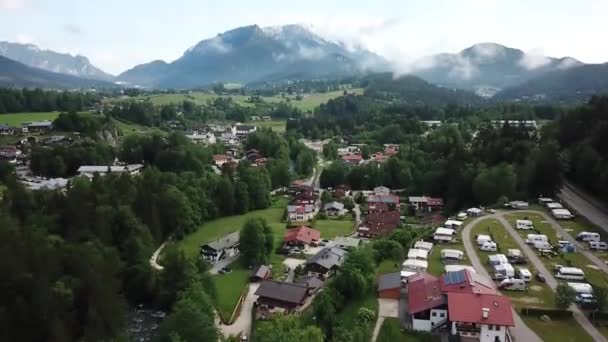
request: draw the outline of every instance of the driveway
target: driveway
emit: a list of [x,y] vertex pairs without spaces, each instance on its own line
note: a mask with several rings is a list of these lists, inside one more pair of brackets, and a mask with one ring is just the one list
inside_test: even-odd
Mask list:
[[[547,283],[554,292],[558,284],[557,280],[554,278],[553,273],[548,270],[542,262],[534,250],[528,245],[527,245],[523,239],[504,217],[503,215],[496,215],[496,217],[519,245],[522,251],[537,270],[540,273],[545,277]],[[579,307],[573,304],[570,309],[573,313],[575,319],[588,334],[592,337],[594,341],[608,341],[587,318],[583,312],[581,311]]]
[[[483,265],[477,254],[477,250],[475,245],[472,241],[470,235],[471,230],[476,224],[485,219],[490,218],[498,218],[499,214],[493,214],[495,215],[483,216],[477,218],[466,225],[463,229],[462,238],[465,250],[474,268],[476,269],[477,273],[491,280],[491,277]],[[534,331],[527,327],[517,312],[513,308],[513,314],[515,322],[515,326],[509,330],[516,341],[536,342],[540,342],[542,341]],[[496,287],[495,282],[492,282]]]
[[238,259],[239,255],[237,255],[230,258],[223,259],[219,261],[212,265],[212,268],[208,272],[212,275],[218,274],[221,269],[227,266],[228,266]]
[[152,267],[157,270],[159,270],[159,271],[164,269],[165,268],[157,263],[158,259],[158,258],[166,243],[165,241],[153,254],[149,261],[151,266]]
[[378,315],[372,338],[372,342],[375,342],[379,333],[385,318],[399,318],[399,299],[394,299],[378,298]]
[[219,329],[222,333],[224,337],[234,336],[238,336],[240,334],[245,334],[249,337],[251,333],[252,321],[252,312],[254,304],[258,297],[254,295],[260,285],[259,283],[251,283],[246,297],[242,304],[241,309],[239,315],[232,325],[226,325],[222,324],[216,320],[216,325],[218,325]]
[[581,215],[586,217],[590,221],[608,233],[608,209],[605,204],[599,201],[575,186],[566,182],[559,195],[560,198]]

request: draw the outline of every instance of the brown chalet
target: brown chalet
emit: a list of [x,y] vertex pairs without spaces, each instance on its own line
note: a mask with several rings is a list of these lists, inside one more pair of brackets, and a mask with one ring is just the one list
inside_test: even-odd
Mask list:
[[361,224],[358,230],[358,236],[368,238],[373,238],[377,236],[385,236],[390,234],[400,223],[400,212],[394,211],[389,211],[387,212],[370,212],[365,222]]
[[259,287],[255,293],[258,297],[257,301],[258,305],[266,307],[270,311],[277,311],[290,312],[303,304],[309,293],[309,288],[305,285],[267,280],[263,280]]

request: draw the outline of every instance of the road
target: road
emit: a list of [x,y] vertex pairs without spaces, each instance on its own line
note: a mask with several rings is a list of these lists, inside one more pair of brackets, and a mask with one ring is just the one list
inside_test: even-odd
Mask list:
[[605,205],[580,189],[571,184],[566,182],[559,195],[559,198],[581,215],[587,218],[591,222],[599,227],[608,233],[608,210]]
[[[498,217],[498,214],[488,216],[484,216],[477,218],[466,225],[463,229],[462,238],[465,250],[473,266],[479,274],[489,279],[493,279],[491,277],[483,265],[477,254],[477,250],[475,245],[471,239],[470,232],[475,225],[486,218]],[[517,312],[513,308],[513,314],[515,322],[515,326],[509,330],[516,341],[537,342],[542,342],[542,341],[535,332],[530,329],[523,321]]]
[[164,267],[158,264],[158,258],[166,243],[165,241],[153,254],[149,261],[150,261],[151,268],[152,267],[157,270],[159,270],[159,271],[164,269]]
[[254,304],[257,299],[257,295],[254,295],[261,283],[250,283],[248,293],[242,304],[239,315],[232,325],[228,325],[220,324],[218,317],[216,320],[216,326],[218,326],[224,337],[235,336],[242,334],[244,334],[250,337],[252,324],[252,312]]
[[221,269],[227,266],[228,266],[238,259],[239,255],[237,255],[230,258],[223,259],[213,264],[210,270],[209,269],[209,274],[214,275],[218,274]]
[[386,317],[387,318],[398,318],[399,306],[399,299],[392,299],[378,298],[378,315],[376,323],[373,332],[372,338],[372,342],[376,341],[382,325]]

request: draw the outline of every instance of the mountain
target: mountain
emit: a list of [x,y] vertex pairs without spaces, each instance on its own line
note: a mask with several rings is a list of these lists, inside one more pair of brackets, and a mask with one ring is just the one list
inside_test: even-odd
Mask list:
[[88,88],[113,88],[117,86],[112,83],[103,81],[87,79],[77,77],[48,71],[31,67],[7,58],[0,56],[0,87],[16,87],[65,89]]
[[213,83],[228,81],[245,83],[250,82],[293,77],[309,79],[344,76],[359,73],[369,69],[373,70],[386,68],[386,60],[360,48],[348,48],[343,44],[329,41],[324,39],[302,26],[294,25],[262,28],[256,25],[252,25],[231,30],[200,42],[186,51],[179,59],[167,64],[159,61],[134,67],[118,76],[119,81],[151,87],[172,88],[191,88],[203,86]]
[[608,63],[604,64],[591,64],[583,65],[563,70],[557,70],[549,72],[516,86],[510,87],[496,94],[495,98],[499,100],[513,100],[539,102],[564,102],[566,103],[587,101],[592,95],[599,94],[608,94]]
[[456,54],[439,54],[424,58],[417,62],[412,73],[430,82],[441,85],[476,91],[479,95],[491,96],[502,89],[518,85],[548,72],[569,69],[584,64],[574,58],[568,57],[558,59],[550,57],[528,54],[520,50],[493,43],[480,43],[472,46]]
[[37,68],[49,71],[83,78],[107,81],[113,81],[113,76],[106,73],[92,65],[86,57],[78,55],[74,56],[73,55],[60,53],[49,50],[44,50],[32,44],[23,44],[7,42],[0,42],[0,55],[31,67]]

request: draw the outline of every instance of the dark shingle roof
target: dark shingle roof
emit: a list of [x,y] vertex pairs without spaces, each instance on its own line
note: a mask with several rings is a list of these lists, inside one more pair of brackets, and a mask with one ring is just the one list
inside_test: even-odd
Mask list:
[[295,304],[301,304],[307,296],[308,288],[304,285],[267,280],[262,282],[255,295],[266,298],[280,301]]
[[240,235],[239,231],[236,231],[218,239],[218,240],[208,243],[207,246],[217,251],[218,251],[235,246],[239,243],[239,239]]
[[393,273],[385,274],[380,276],[378,280],[378,291],[382,291],[387,289],[391,289],[400,288],[402,284],[401,280],[401,276],[400,272],[395,272]]
[[316,264],[328,270],[336,266],[338,267],[341,266],[344,260],[347,253],[345,250],[335,247],[326,247],[309,259],[306,263],[308,265],[312,264]]

